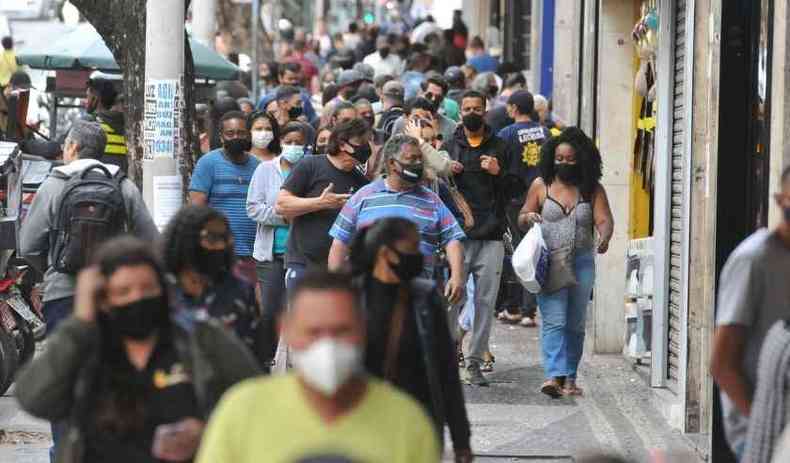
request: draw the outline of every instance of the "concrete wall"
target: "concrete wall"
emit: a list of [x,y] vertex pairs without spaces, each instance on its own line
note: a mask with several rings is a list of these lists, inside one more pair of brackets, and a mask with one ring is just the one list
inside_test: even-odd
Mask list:
[[594,348],[597,353],[615,353],[623,351],[625,328],[624,305],[628,218],[629,204],[630,164],[632,149],[631,135],[634,130],[632,113],[634,49],[630,37],[636,10],[633,2],[626,2],[619,0],[601,0],[599,30],[598,129],[597,137],[604,162],[604,173],[603,184],[608,194],[615,220],[615,231],[608,253],[597,258],[597,275],[592,315],[593,323]]
[[[780,176],[784,167],[790,165],[790,93],[784,88],[790,81],[790,69],[786,68],[787,63],[790,63],[790,49],[787,45],[788,36],[787,31],[787,22],[790,18],[790,9],[787,1],[776,0],[774,4],[774,28],[771,85],[771,124],[770,147],[770,174],[769,193],[776,191],[780,182]],[[769,203],[769,226],[774,227],[781,219],[781,213],[770,198]]]
[[581,3],[577,0],[556,0],[555,4],[554,57],[554,69],[553,76],[554,82],[552,99],[554,114],[569,125],[577,125],[579,110],[579,49],[581,29]]

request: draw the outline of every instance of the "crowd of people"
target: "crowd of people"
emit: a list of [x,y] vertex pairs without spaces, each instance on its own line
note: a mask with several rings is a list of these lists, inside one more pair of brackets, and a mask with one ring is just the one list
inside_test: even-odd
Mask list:
[[[123,173],[106,116],[115,101],[101,96],[111,90],[96,84],[97,119],[74,122],[64,145],[63,163],[41,186],[20,234],[22,255],[45,274],[44,312],[51,337],[44,352],[19,374],[17,393],[23,408],[52,422],[56,461],[382,461],[404,462],[439,461],[447,427],[457,462],[473,461],[463,385],[486,386],[496,363],[489,340],[495,318],[534,327],[539,308],[545,381],[540,391],[553,398],[583,394],[576,377],[584,343],[585,316],[595,276],[594,253],[606,253],[614,222],[601,181],[602,157],[588,135],[553,118],[547,99],[529,92],[522,71],[489,55],[480,37],[469,37],[458,14],[452,29],[410,40],[409,31],[351,24],[346,33],[313,37],[296,35],[278,61],[261,65],[262,97],[255,103],[241,81],[220,85],[210,105],[198,108],[202,152],[189,183],[189,204],[179,211],[160,236],[136,186]],[[540,224],[553,261],[575,277],[534,297],[515,280],[505,244],[516,246],[533,224]],[[71,193],[87,187],[86,178],[117,194],[124,214],[122,235],[99,243],[95,221],[85,220]],[[280,347],[289,350],[289,373],[270,377]],[[90,231],[76,237],[68,231],[82,222]]]

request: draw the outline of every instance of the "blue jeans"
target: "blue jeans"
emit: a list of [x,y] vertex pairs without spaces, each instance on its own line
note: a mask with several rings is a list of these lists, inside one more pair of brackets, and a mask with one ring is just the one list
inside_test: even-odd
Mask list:
[[288,263],[285,275],[285,287],[288,300],[291,299],[295,285],[303,279],[307,270],[306,265],[299,263]]
[[578,284],[549,294],[538,294],[538,303],[542,318],[541,329],[541,341],[543,365],[546,378],[554,378],[564,376],[570,379],[575,379],[583,351],[585,334],[586,314],[591,295],[595,277],[595,258],[593,253],[585,253],[574,257],[574,267]]
[[[42,309],[46,324],[46,336],[51,335],[58,325],[72,313],[74,297],[67,297],[44,302]],[[49,451],[50,461],[54,462],[58,442],[66,432],[68,422],[65,419],[57,422],[51,422],[51,428],[53,444]]]

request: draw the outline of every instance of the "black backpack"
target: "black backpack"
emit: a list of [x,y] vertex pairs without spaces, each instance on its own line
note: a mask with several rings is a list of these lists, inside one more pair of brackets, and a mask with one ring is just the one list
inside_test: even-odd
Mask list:
[[60,273],[75,274],[86,265],[99,245],[108,239],[124,233],[128,230],[128,218],[121,186],[125,175],[120,169],[114,177],[104,165],[96,164],[79,173],[73,174],[68,180],[64,188],[51,235],[53,255],[53,268]]

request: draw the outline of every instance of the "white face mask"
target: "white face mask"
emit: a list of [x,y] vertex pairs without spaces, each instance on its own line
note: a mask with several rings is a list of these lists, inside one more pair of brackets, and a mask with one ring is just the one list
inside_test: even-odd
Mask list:
[[302,145],[283,145],[281,154],[283,158],[287,161],[292,164],[296,164],[303,157],[305,153],[305,147]]
[[333,396],[339,388],[348,382],[354,375],[360,371],[362,363],[362,350],[357,346],[336,340],[332,338],[324,338],[315,342],[303,350],[291,350],[292,362],[296,371],[305,382],[326,396]]
[[251,132],[251,138],[252,146],[256,148],[263,149],[267,148],[272,141],[274,136],[272,131],[262,130],[256,130]]

